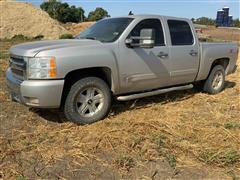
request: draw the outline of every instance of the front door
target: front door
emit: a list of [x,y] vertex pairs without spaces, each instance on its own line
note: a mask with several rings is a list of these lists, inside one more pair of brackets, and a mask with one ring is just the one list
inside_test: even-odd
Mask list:
[[120,53],[119,70],[120,74],[121,88],[122,92],[126,91],[127,92],[135,92],[139,91],[150,90],[166,86],[168,86],[171,80],[170,75],[170,70],[169,49],[166,45],[164,37],[163,28],[160,19],[146,19],[141,21],[134,27],[129,36],[140,36],[140,30],[148,28],[155,29],[156,34],[155,35],[155,44],[154,48],[150,48],[150,49],[138,47],[136,48],[127,47],[126,45],[120,48]]

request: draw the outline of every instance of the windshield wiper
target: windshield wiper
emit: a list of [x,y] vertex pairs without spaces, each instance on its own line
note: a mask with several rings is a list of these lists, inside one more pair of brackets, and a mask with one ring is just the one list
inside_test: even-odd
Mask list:
[[80,39],[87,39],[96,40],[96,37],[92,37],[88,36],[90,37],[86,36],[88,37],[80,37]]

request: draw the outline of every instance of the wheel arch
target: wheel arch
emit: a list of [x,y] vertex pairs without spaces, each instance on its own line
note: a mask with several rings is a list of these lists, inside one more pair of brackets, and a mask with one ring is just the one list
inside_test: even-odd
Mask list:
[[96,77],[100,78],[106,82],[112,92],[116,91],[115,90],[114,84],[113,81],[112,70],[108,67],[102,66],[104,67],[94,67],[79,69],[73,70],[67,73],[65,77],[64,78],[64,85],[61,100],[61,106],[62,108],[64,104],[67,96],[68,91],[69,92],[72,85],[79,80],[85,77]]
[[207,78],[209,76],[212,70],[216,65],[220,65],[223,66],[224,70],[225,70],[225,74],[226,74],[228,69],[230,58],[226,57],[222,57],[224,58],[219,58],[214,60],[212,63],[211,67],[208,73],[208,74]]

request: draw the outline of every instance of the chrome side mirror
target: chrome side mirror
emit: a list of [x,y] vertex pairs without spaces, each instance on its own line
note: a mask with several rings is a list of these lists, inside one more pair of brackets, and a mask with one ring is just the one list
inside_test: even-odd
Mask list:
[[155,44],[155,30],[153,29],[143,29],[140,31],[140,35],[139,37],[133,36],[125,40],[125,44],[129,47],[134,48],[134,47],[149,48],[153,48]]

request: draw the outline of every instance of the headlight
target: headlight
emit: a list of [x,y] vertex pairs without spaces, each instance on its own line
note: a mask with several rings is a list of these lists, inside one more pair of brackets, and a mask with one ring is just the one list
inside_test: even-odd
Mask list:
[[53,57],[37,57],[35,58],[29,58],[28,61],[28,78],[31,79],[40,79],[55,78],[56,76],[56,65],[55,58]]

